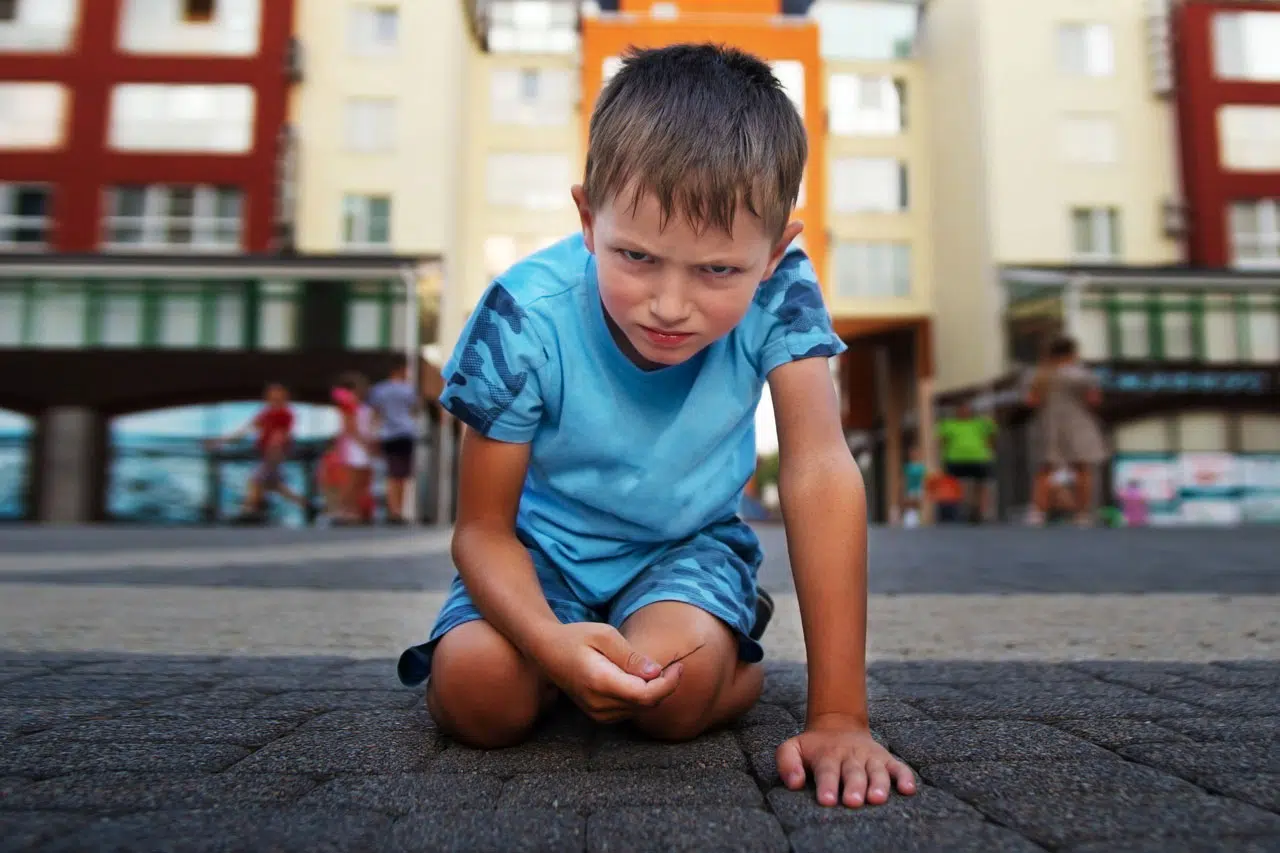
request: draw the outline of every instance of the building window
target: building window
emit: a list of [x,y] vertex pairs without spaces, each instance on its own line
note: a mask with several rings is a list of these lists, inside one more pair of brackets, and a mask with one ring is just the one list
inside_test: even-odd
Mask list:
[[0,184],[0,248],[37,249],[46,247],[50,228],[50,204],[51,192],[48,186],[32,184]]
[[558,210],[566,207],[570,198],[567,189],[572,183],[570,158],[566,155],[549,153],[501,153],[489,155],[487,163],[487,195],[489,203],[495,206],[522,208],[528,210]]
[[258,53],[263,5],[274,0],[121,0],[119,46],[125,53],[158,54],[177,56],[248,56]]
[[203,152],[233,154],[246,153],[252,149],[256,95],[252,87],[245,85],[196,85],[126,84],[113,87],[108,133],[109,143],[115,150],[151,152]]
[[860,136],[893,136],[901,134],[905,128],[906,85],[904,81],[886,76],[842,74],[831,74],[828,83],[828,113],[831,133],[839,135]]
[[1105,77],[1114,74],[1114,49],[1111,28],[1105,24],[1068,23],[1060,26],[1058,32],[1059,63],[1062,71],[1070,76]]
[[1280,362],[1280,301],[1272,294],[1252,294],[1248,304],[1248,330],[1249,360],[1256,363],[1273,365]]
[[349,285],[347,306],[345,343],[349,350],[377,350],[396,349],[404,343],[406,331],[406,302],[402,285],[396,282],[360,282]]
[[1280,107],[1255,105],[1230,105],[1220,107],[1217,112],[1218,126],[1222,165],[1235,171],[1280,171]]
[[129,282],[107,282],[99,289],[97,295],[95,345],[109,348],[124,348],[137,347],[143,344],[144,315],[148,301],[144,296],[145,289],[142,284]]
[[803,120],[805,113],[805,71],[803,63],[793,60],[779,60],[770,63],[775,76]]
[[1216,76],[1223,79],[1271,82],[1280,81],[1280,12],[1268,11],[1219,11],[1213,17],[1213,33]]
[[837,298],[904,298],[910,296],[910,245],[903,243],[879,242],[844,242],[835,244],[834,256]]
[[168,185],[126,185],[113,187],[108,191],[104,241],[106,248],[120,250],[185,250],[219,252],[235,251],[241,247],[242,219],[242,192],[232,187]]
[[0,149],[48,149],[62,146],[68,97],[66,88],[59,83],[39,82],[0,83]]
[[578,45],[577,4],[554,0],[493,0],[489,6],[488,49],[493,52],[554,53],[573,53]]
[[1120,260],[1119,213],[1116,208],[1078,208],[1071,211],[1072,239],[1072,256],[1077,263],[1111,263]]
[[905,164],[894,158],[852,157],[835,159],[833,163],[832,182],[832,208],[839,213],[855,213],[872,212],[893,213],[905,211],[908,205],[907,169]]
[[1280,199],[1261,199],[1231,202],[1229,212],[1229,227],[1233,266],[1244,268],[1280,269]]
[[213,20],[215,9],[215,0],[182,0],[183,9],[182,15],[184,23],[208,23]]
[[28,342],[43,348],[71,348],[82,347],[85,343],[87,301],[84,285],[79,283],[59,282],[37,282],[31,292],[31,304],[27,307],[31,314],[31,324],[27,336]]
[[1150,320],[1152,313],[1144,294],[1135,294],[1127,297],[1123,296],[1118,299],[1113,308],[1113,338],[1112,349],[1113,357],[1123,360],[1146,360],[1152,357]]
[[297,339],[296,331],[298,308],[299,287],[296,282],[267,280],[258,284],[258,349],[272,351],[293,349],[296,345]]
[[352,98],[347,101],[345,111],[345,129],[347,150],[362,153],[383,153],[391,151],[395,145],[395,100],[383,98]]
[[1244,315],[1243,305],[1238,305],[1240,299],[1232,294],[1215,293],[1205,296],[1204,331],[1205,358],[1210,362],[1219,363],[1230,363],[1240,361],[1244,352],[1241,346],[1240,335],[1241,321]]
[[820,28],[820,47],[823,58],[831,59],[874,60],[906,59],[912,55],[917,26],[918,11],[915,3],[893,2],[889,0],[819,0],[809,8],[809,15],[817,20]]
[[602,63],[602,81],[601,86],[602,90],[610,82],[613,77],[622,68],[622,59],[617,56],[609,56],[604,59]]
[[374,6],[360,4],[350,7],[348,28],[349,48],[352,53],[361,56],[376,56],[394,53],[398,45],[399,22],[399,10],[392,6]]
[[78,15],[78,0],[0,0],[0,52],[10,51],[21,52],[62,52],[71,45]]
[[1066,116],[1061,126],[1063,156],[1066,162],[1087,165],[1110,165],[1117,162],[1119,145],[1118,132],[1115,120],[1112,116],[1079,114]]
[[542,68],[501,68],[491,71],[491,123],[502,125],[545,126],[565,126],[571,121],[574,107],[573,77],[568,70]]
[[391,198],[383,195],[360,195],[350,194],[345,197],[343,207],[343,239],[344,247],[350,249],[383,249],[390,246],[390,230]]

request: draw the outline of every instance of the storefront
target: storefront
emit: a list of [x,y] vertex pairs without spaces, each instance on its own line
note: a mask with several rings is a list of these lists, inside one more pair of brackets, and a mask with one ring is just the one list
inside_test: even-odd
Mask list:
[[1098,373],[1104,393],[1099,415],[1114,455],[1099,483],[1099,499],[1109,502],[1119,487],[1132,481],[1140,485],[1151,509],[1152,524],[1228,524],[1280,521],[1280,273],[1116,268],[1010,268],[1002,273],[1007,291],[1006,326],[1012,369],[989,386],[952,391],[938,399],[943,410],[965,398],[995,414],[1000,427],[999,503],[1004,519],[1016,519],[1029,502],[1030,480],[1036,467],[1033,413],[1024,405],[1020,388],[1047,340],[1066,332],[1079,342],[1082,359]]

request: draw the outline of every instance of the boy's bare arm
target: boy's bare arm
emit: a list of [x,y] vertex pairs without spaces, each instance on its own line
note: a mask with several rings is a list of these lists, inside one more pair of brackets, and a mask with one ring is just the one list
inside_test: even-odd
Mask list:
[[781,744],[776,755],[779,776],[793,791],[805,785],[806,770],[811,771],[819,804],[855,806],[884,803],[895,780],[901,794],[915,793],[915,780],[909,768],[873,739],[870,733],[866,694],[865,657],[867,600],[866,509],[862,477],[845,444],[832,381],[825,359],[811,358],[780,365],[769,376],[779,435],[779,490],[806,645],[809,689],[805,732]]
[[809,671],[808,722],[827,714],[844,715],[866,725],[865,656],[867,585],[866,568],[866,508],[862,478],[844,440],[834,392],[827,363],[821,359],[807,359],[780,366],[769,377],[778,423],[779,449],[779,494],[805,638]]
[[491,440],[467,427],[462,440],[459,469],[458,518],[452,542],[452,556],[469,594],[486,620],[524,654],[539,665],[553,682],[568,692],[587,712],[600,719],[615,720],[628,716],[635,708],[653,706],[676,690],[682,669],[678,663],[665,669],[633,651],[619,632],[611,626],[591,623],[562,625],[549,606],[528,551],[515,535],[517,512],[529,461],[530,445]]

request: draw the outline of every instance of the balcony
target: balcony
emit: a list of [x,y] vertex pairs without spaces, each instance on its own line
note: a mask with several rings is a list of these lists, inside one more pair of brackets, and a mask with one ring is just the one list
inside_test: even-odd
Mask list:
[[478,46],[485,52],[540,54],[559,54],[572,53],[578,50],[580,5],[579,0],[462,0],[467,21]]

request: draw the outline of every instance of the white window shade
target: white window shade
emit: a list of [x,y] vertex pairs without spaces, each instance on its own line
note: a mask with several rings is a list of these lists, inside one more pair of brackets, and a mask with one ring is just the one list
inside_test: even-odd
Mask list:
[[0,83],[0,149],[44,149],[60,147],[63,142],[68,100],[67,91],[61,84],[45,82],[19,82],[15,83]]
[[905,166],[894,158],[860,158],[838,158],[833,161],[832,185],[833,209],[840,213],[885,212],[901,212],[907,208]]
[[1219,108],[1217,115],[1222,165],[1236,171],[1254,171],[1271,172],[1280,171],[1280,106],[1244,105],[1226,105]]
[[359,153],[387,153],[395,148],[395,100],[385,98],[351,98],[346,102],[344,119],[346,143],[348,150]]
[[256,92],[251,87],[242,85],[201,85],[123,84],[112,89],[109,143],[115,150],[153,152],[204,152],[233,154],[246,153],[252,149]]
[[125,52],[142,54],[250,56],[258,53],[263,3],[273,0],[218,0],[213,4],[214,14],[210,20],[186,20],[185,15],[185,0],[123,0],[119,45]]
[[571,72],[561,69],[537,68],[499,68],[492,71],[490,90],[491,120],[494,124],[534,126],[563,126],[571,122],[574,104],[574,84]]
[[1215,13],[1213,27],[1215,72],[1220,79],[1266,82],[1280,82],[1280,11],[1235,11],[1223,10]]
[[1062,71],[1071,76],[1094,77],[1107,77],[1113,75],[1115,68],[1114,45],[1110,25],[1094,23],[1071,23],[1060,25],[1058,32],[1058,46],[1059,64]]
[[0,52],[61,52],[70,47],[79,15],[79,0],[20,0],[16,7],[16,18],[0,22]]
[[486,180],[488,201],[493,205],[503,207],[515,207],[530,210],[558,210],[566,207],[570,199],[568,189],[572,185],[570,160],[567,155],[551,153],[500,153],[488,155]]
[[828,109],[831,133],[838,135],[859,136],[892,136],[900,134],[904,127],[904,84],[888,76],[840,74],[831,74],[828,80]]

